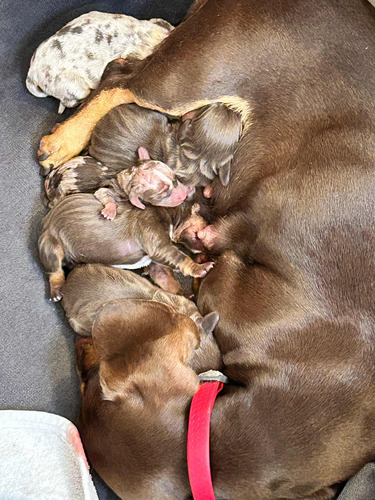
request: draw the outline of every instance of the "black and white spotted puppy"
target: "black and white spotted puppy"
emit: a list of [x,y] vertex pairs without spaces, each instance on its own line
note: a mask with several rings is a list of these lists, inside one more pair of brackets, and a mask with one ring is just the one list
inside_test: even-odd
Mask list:
[[142,59],[148,56],[153,50],[170,32],[174,27],[162,19],[140,20],[130,16],[93,11],[82,15],[67,24],[54,35],[46,40],[37,48],[32,57],[26,81],[27,88],[34,96],[43,97],[50,95],[60,100],[59,113],[63,112],[66,107],[73,107],[77,105],[88,96],[91,90],[97,87],[106,66],[112,60],[120,57],[125,59],[129,54],[133,58]]

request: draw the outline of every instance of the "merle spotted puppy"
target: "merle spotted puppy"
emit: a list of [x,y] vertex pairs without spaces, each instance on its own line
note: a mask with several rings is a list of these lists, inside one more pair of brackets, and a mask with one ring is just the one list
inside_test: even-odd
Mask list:
[[54,35],[41,43],[34,53],[32,57],[26,83],[28,90],[37,97],[44,97],[51,95],[60,101],[59,113],[63,112],[66,107],[73,107],[77,105],[88,96],[91,90],[97,87],[107,63],[119,57],[125,58],[130,55],[134,58],[142,59],[148,56],[153,50],[169,33],[174,27],[162,19],[141,20],[121,14],[115,14],[93,11],[82,15],[68,23]]

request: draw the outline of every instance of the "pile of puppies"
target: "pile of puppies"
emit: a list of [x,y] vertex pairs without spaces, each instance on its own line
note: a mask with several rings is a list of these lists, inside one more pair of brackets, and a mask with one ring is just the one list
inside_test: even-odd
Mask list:
[[[196,278],[203,278],[215,263],[208,260],[198,234],[207,227],[209,212],[210,183],[217,176],[224,186],[229,183],[231,162],[242,131],[240,116],[221,104],[207,105],[178,119],[134,105],[120,105],[103,117],[94,129],[88,151],[57,168],[45,170],[45,189],[47,205],[51,209],[43,221],[39,242],[40,259],[49,276],[51,300],[61,301],[71,326],[80,336],[93,338],[79,340],[77,349],[78,365],[83,386],[87,378],[87,341],[95,359],[101,348],[106,350],[111,339],[127,343],[117,347],[128,354],[127,375],[119,386],[110,354],[107,364],[104,351],[99,355],[104,363],[101,369],[101,399],[114,401],[119,394],[128,396],[131,407],[147,387],[145,370],[152,374],[152,384],[163,384],[165,369],[172,379],[178,375],[185,379],[182,394],[190,398],[197,389],[196,375],[189,383],[191,367],[201,371],[220,367],[220,353],[212,334],[219,318],[215,311],[203,317],[194,303],[183,295],[180,283],[175,279],[170,268]],[[98,75],[105,61],[100,59],[93,81],[84,77],[91,74],[92,57],[87,53],[88,68],[74,60],[81,55],[69,51],[87,29],[96,36],[97,44],[103,40],[103,26],[109,30],[111,21],[119,24],[121,16],[98,13],[89,13],[70,23],[39,47],[33,57],[27,81],[28,90],[39,96],[50,94],[58,98],[64,106],[75,106],[99,83]],[[161,38],[160,31],[167,30],[163,21],[138,21],[121,19],[134,30],[134,23],[146,23],[145,36],[147,43],[124,48],[124,39],[130,41],[116,30],[113,35],[121,44],[121,50],[111,56],[137,51],[137,56],[142,57],[151,50],[149,31],[151,22],[158,35],[152,38],[154,46]],[[119,72],[131,74],[134,63],[121,58],[107,64],[102,81]],[[57,54],[63,67],[52,77],[48,60]],[[120,269],[143,269],[159,287],[137,274]],[[181,244],[194,254],[199,254],[197,263],[173,243]],[[65,280],[64,266],[75,267]],[[151,354],[145,366],[144,355],[145,350]],[[107,43],[111,44],[112,36],[107,34]]]

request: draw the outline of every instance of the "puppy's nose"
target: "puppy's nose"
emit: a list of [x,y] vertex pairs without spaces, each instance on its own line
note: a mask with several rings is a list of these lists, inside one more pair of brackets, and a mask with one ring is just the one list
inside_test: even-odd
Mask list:
[[197,235],[200,240],[204,240],[206,236],[206,228],[202,229],[200,229],[197,233]]

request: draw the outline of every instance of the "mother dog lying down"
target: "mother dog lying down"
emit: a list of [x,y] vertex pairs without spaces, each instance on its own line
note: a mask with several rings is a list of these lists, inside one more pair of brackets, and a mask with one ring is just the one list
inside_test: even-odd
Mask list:
[[[231,179],[227,187],[213,184],[214,206],[217,216],[228,215],[212,231],[222,252],[214,268],[203,281],[198,300],[201,312],[218,311],[221,319],[214,333],[223,356],[226,374],[239,385],[219,397],[213,411],[211,450],[212,477],[217,500],[330,499],[340,482],[351,476],[375,455],[375,197],[375,67],[375,17],[372,5],[360,0],[208,0],[166,39],[132,80],[123,87],[120,77],[100,89],[79,112],[40,143],[43,165],[56,165],[78,153],[87,143],[96,120],[116,104],[131,102],[179,115],[216,100],[239,108],[246,127],[232,164]],[[171,476],[188,490],[187,471],[176,468]],[[158,473],[154,478],[162,492],[154,498],[168,498],[168,482],[162,484]],[[115,480],[133,474],[124,464],[124,473]],[[102,457],[90,456],[94,466]],[[184,446],[180,444],[181,461]]]

